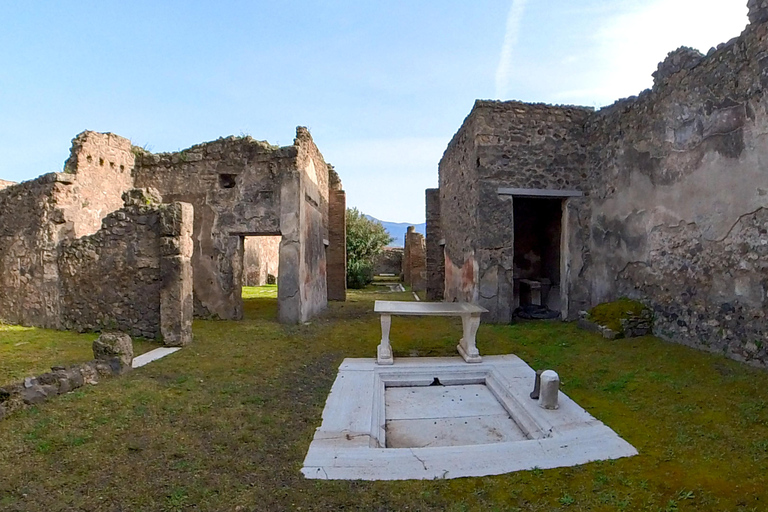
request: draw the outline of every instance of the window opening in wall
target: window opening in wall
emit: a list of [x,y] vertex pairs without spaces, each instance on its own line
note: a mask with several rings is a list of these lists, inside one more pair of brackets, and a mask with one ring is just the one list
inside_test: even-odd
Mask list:
[[515,303],[519,305],[516,314],[524,318],[556,318],[560,316],[561,304],[561,295],[560,291],[562,250],[561,245],[563,201],[561,198],[537,198],[515,197],[513,201],[514,229],[514,283]]
[[236,185],[236,174],[219,174],[219,184],[220,188],[226,188],[224,189],[234,188]]

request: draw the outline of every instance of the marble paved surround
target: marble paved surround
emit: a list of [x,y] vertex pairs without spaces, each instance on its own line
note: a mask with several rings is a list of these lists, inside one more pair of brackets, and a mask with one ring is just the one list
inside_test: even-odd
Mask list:
[[[636,455],[636,449],[560,391],[558,410],[544,410],[528,396],[533,387],[535,372],[516,355],[484,356],[482,363],[467,364],[460,358],[398,358],[392,366],[377,365],[375,359],[345,359],[329,394],[319,427],[309,448],[302,471],[307,478],[382,480],[451,478],[500,474],[537,467],[542,469],[577,465],[596,460],[612,459]],[[428,386],[437,378],[442,386]]]

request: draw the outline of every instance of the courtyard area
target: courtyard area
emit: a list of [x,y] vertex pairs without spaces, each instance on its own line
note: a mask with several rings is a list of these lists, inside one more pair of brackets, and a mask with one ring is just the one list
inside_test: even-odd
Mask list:
[[[764,510],[768,492],[764,484],[768,460],[768,373],[725,358],[648,337],[612,341],[579,329],[572,323],[535,321],[506,325],[480,324],[476,343],[483,356],[514,354],[535,369],[552,368],[561,376],[561,390],[638,450],[638,456],[565,468],[531,470],[477,478],[393,481],[309,480],[300,471],[340,365],[345,358],[373,358],[382,333],[378,315],[373,313],[373,300],[414,300],[411,292],[350,291],[346,303],[330,303],[327,312],[305,325],[290,326],[277,323],[276,288],[246,288],[244,321],[195,320],[192,344],[178,352],[123,376],[91,385],[0,421],[0,510],[106,510],[436,510],[572,511],[631,510]],[[95,336],[0,325],[0,385],[57,364],[67,364],[89,359],[90,345]],[[455,357],[460,318],[406,317],[392,323],[391,339],[395,357]],[[154,348],[151,342],[137,343],[137,354]]]

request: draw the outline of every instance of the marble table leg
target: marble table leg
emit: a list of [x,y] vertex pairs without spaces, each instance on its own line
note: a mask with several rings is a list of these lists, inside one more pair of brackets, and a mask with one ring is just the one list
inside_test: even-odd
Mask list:
[[392,365],[394,361],[389,337],[391,322],[391,314],[381,314],[381,320],[382,338],[377,350],[377,363],[381,365]]
[[457,349],[460,354],[467,363],[478,363],[483,360],[476,347],[476,334],[479,327],[481,318],[479,314],[474,314],[470,315],[462,315],[463,336],[458,345]]

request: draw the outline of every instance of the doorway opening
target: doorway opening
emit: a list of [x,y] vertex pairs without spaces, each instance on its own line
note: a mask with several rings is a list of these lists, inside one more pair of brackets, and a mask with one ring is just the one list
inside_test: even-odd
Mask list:
[[555,318],[560,316],[562,307],[561,288],[563,198],[539,198],[515,197],[513,203],[514,227],[514,293],[519,316],[526,317],[526,311],[533,318]]

